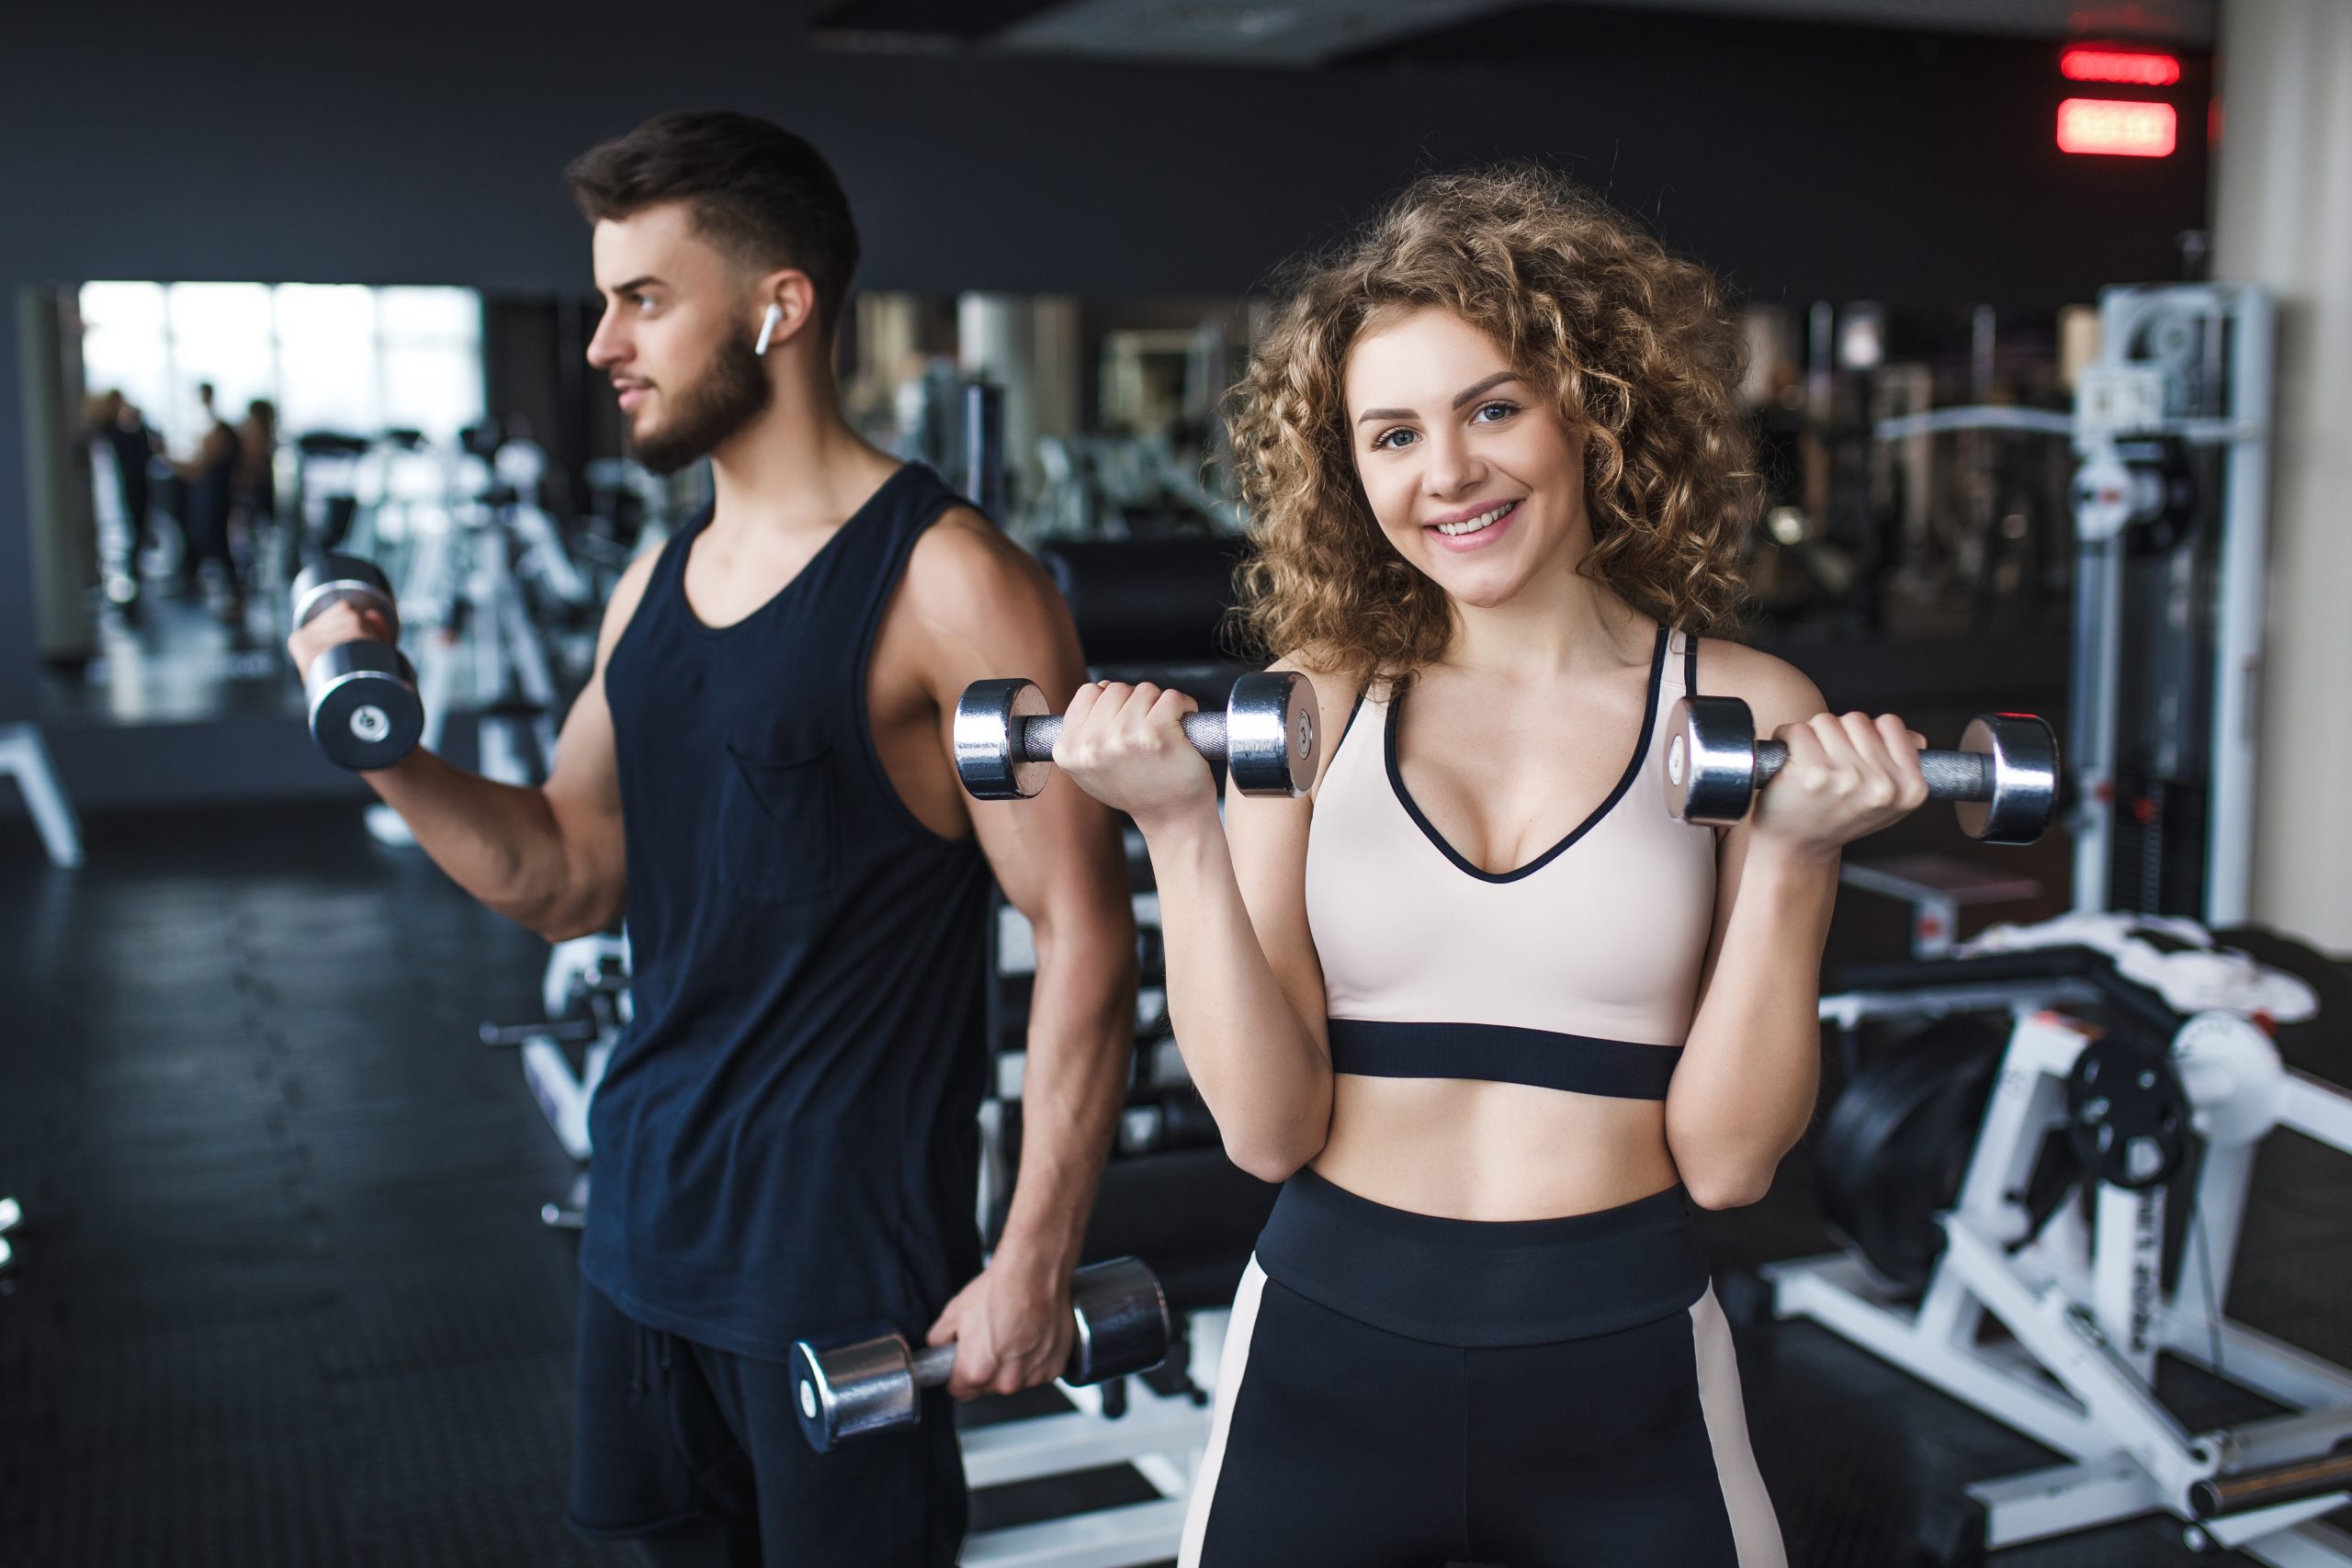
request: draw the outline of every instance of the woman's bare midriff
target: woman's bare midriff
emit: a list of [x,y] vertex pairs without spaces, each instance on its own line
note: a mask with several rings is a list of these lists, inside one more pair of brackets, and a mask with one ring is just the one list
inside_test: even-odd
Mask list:
[[1679,1179],[1666,1144],[1663,1101],[1609,1098],[1499,1082],[1337,1076],[1329,1136],[1312,1166],[1325,1179],[1354,1194],[1390,1207],[1437,1216],[1475,1221],[1532,1220],[1600,1212],[1662,1191]]

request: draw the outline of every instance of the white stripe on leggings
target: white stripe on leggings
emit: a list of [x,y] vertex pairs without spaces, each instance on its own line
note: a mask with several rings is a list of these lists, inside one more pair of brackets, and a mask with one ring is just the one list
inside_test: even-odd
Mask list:
[[1209,1440],[1192,1489],[1180,1546],[1179,1568],[1198,1568],[1215,1493],[1225,1455],[1233,1411],[1239,1392],[1267,1277],[1253,1254],[1239,1282],[1226,1336],[1218,1370],[1215,1409]]
[[1755,1461],[1747,1427],[1736,1359],[1727,1323],[1711,1286],[1690,1308],[1699,1395],[1735,1542],[1738,1568],[1786,1568],[1787,1557],[1774,1510]]

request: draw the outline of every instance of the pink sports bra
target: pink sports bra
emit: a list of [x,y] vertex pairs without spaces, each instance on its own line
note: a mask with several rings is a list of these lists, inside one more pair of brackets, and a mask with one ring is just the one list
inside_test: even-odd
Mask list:
[[1618,1098],[1664,1099],[1688,1029],[1714,912],[1716,834],[1669,816],[1661,782],[1664,716],[1675,698],[1696,686],[1696,641],[1658,628],[1642,733],[1614,789],[1584,822],[1545,852],[1510,873],[1486,873],[1449,846],[1409,795],[1397,762],[1397,716],[1404,696],[1361,697],[1317,792],[1306,856],[1305,901],[1325,978],[1334,1071],[1366,1076],[1496,1080]]

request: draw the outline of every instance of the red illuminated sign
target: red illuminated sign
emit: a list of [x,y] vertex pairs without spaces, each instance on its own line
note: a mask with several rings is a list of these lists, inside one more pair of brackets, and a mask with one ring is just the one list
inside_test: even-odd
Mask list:
[[2165,87],[2178,83],[2182,72],[2177,59],[2169,55],[2074,46],[2062,52],[2061,71],[2068,80]]
[[2060,104],[2056,130],[2057,146],[2066,153],[2159,158],[2172,154],[2177,143],[2177,113],[2172,106],[2161,103],[2071,98]]

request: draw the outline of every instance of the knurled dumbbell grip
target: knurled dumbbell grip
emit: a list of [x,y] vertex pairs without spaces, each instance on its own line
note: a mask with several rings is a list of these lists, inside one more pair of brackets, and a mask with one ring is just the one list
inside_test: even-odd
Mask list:
[[[1919,753],[1920,765],[1932,799],[1941,801],[1983,801],[1992,798],[1994,783],[1993,759],[1984,753],[1929,749]],[[1788,761],[1788,749],[1782,741],[1762,740],[1756,748],[1756,783],[1759,788],[1780,771]]]
[[944,1385],[948,1381],[956,1355],[956,1345],[952,1341],[944,1345],[925,1348],[917,1351],[913,1359],[913,1377],[918,1388],[930,1389]]
[[[1227,720],[1224,712],[1195,712],[1184,715],[1181,722],[1187,740],[1205,758],[1213,761],[1224,761],[1227,750]],[[1020,727],[1019,754],[1025,762],[1049,761],[1063,724],[1061,716],[1045,716],[1015,720]]]

